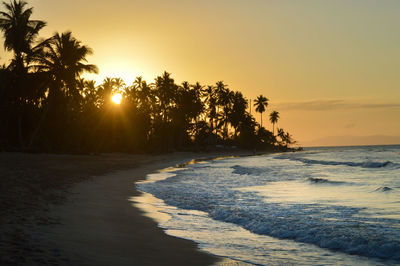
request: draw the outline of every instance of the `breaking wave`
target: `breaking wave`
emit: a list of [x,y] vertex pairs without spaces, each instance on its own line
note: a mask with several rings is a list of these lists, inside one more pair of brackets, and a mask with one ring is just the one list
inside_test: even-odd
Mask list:
[[333,166],[341,165],[353,167],[372,168],[381,168],[386,167],[391,165],[395,165],[392,161],[378,162],[368,161],[362,162],[340,161],[333,161],[317,160],[298,157],[293,157],[281,156],[279,157],[274,157],[277,159],[289,159],[295,161],[299,161],[305,164],[311,165],[316,164],[322,165]]
[[[398,149],[386,149],[378,153],[368,148],[354,148],[345,151],[339,149],[312,153],[300,153],[238,158],[208,162],[204,164],[187,166],[166,179],[150,183],[137,184],[139,189],[152,194],[166,203],[179,209],[202,211],[207,218],[237,225],[257,235],[269,236],[275,239],[289,239],[299,243],[311,244],[317,247],[338,251],[345,256],[349,254],[362,256],[400,265],[400,232],[399,228],[400,216],[400,196],[397,192],[400,187],[400,160],[397,155]],[[322,250],[318,258],[323,259],[326,254]],[[249,245],[249,253],[251,253],[252,245]],[[236,245],[243,245],[239,240]],[[191,228],[188,223],[187,231]],[[194,218],[190,221],[198,221]]]
[[[395,229],[377,224],[375,219],[361,218],[356,215],[364,208],[314,204],[293,204],[289,206],[284,204],[265,202],[257,196],[257,193],[236,191],[230,190],[228,185],[215,185],[212,189],[204,176],[195,182],[191,178],[197,179],[195,172],[185,175],[184,170],[173,177],[155,183],[141,184],[139,188],[144,191],[150,193],[163,200],[167,204],[183,209],[203,211],[209,214],[212,219],[235,224],[240,226],[256,234],[266,235],[281,239],[289,239],[299,242],[313,244],[323,248],[342,252],[370,257],[400,261],[400,233]],[[327,179],[308,179],[312,182],[332,182]],[[246,199],[245,206],[240,203],[242,199]],[[190,175],[190,181],[183,181]]]
[[338,181],[332,181],[327,179],[319,178],[315,178],[310,177],[310,178],[306,179],[312,183],[319,184],[334,184],[338,185],[343,184],[347,184],[349,183]]
[[243,175],[258,175],[262,174],[266,172],[266,170],[261,168],[257,168],[251,167],[253,168],[248,167],[244,167],[239,165],[235,165],[230,168],[234,169],[233,172],[234,174]]
[[386,192],[394,190],[393,189],[389,187],[385,186],[381,187],[378,188],[374,190],[377,192]]

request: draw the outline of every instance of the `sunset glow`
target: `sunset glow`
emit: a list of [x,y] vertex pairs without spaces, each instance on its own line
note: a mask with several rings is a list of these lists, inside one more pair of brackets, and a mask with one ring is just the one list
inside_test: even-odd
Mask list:
[[113,103],[118,105],[121,104],[122,100],[122,98],[123,98],[121,93],[116,93],[112,95],[111,99]]
[[[400,0],[263,0],[183,0],[110,1],[88,0],[0,0],[0,120],[0,208],[5,210],[0,213],[0,264],[24,265],[40,263],[90,265],[213,265],[217,264],[292,265],[400,265],[400,33]],[[56,197],[57,208],[46,208],[53,205]]]
[[[295,132],[298,143],[320,145],[329,144],[326,137],[350,136],[359,137],[374,136],[371,143],[380,144],[385,137],[400,137],[400,123],[396,122],[400,114],[399,66],[400,56],[399,46],[400,40],[397,27],[400,23],[400,2],[396,1],[316,1],[204,1],[127,1],[117,0],[111,4],[104,1],[70,1],[30,0],[30,4],[34,7],[34,18],[44,18],[49,23],[41,32],[41,36],[48,37],[56,31],[71,30],[77,38],[93,49],[94,53],[88,57],[89,61],[99,67],[99,74],[84,74],[85,79],[93,79],[100,85],[106,77],[121,77],[129,87],[137,76],[142,76],[149,84],[164,71],[170,72],[178,84],[186,80],[192,83],[199,81],[202,85],[210,85],[220,80],[225,81],[232,90],[240,90],[249,100],[263,94],[271,100],[267,111],[280,110],[281,118],[277,126]],[[7,64],[13,55],[1,49],[0,58]],[[330,105],[331,101],[341,101],[343,105]],[[142,10],[133,17],[131,10]],[[268,119],[265,114],[263,124],[268,126]],[[96,13],[91,11],[96,4]],[[259,123],[260,116],[255,116]],[[272,124],[267,128],[272,131]],[[70,14],[74,14],[73,21]]]

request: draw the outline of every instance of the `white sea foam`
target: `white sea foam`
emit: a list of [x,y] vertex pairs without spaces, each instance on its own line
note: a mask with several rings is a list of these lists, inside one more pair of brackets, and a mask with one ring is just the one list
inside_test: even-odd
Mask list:
[[[138,188],[154,195],[168,205],[176,207],[189,218],[179,218],[179,213],[169,212],[176,219],[191,220],[192,224],[185,227],[184,223],[178,223],[189,232],[195,220],[190,210],[200,211],[204,220],[219,221],[233,228],[241,228],[248,231],[247,237],[272,237],[280,241],[291,241],[294,252],[304,252],[308,254],[306,250],[313,249],[312,257],[329,265],[326,254],[343,262],[352,264],[363,261],[362,257],[371,258],[367,263],[400,263],[400,196],[394,188],[400,186],[400,169],[388,165],[400,165],[399,151],[398,147],[379,147],[379,152],[375,152],[374,148],[361,148],[326,150],[315,150],[311,152],[284,154],[273,156],[260,156],[213,161],[200,165],[192,165],[171,174],[165,179],[154,182],[139,184]],[[249,262],[263,264],[271,260],[282,262],[276,252],[273,259],[268,251],[264,257],[260,254],[252,258],[249,252],[240,251],[244,255],[239,258]],[[225,243],[225,245],[243,245],[250,251],[255,248],[243,243],[250,243],[248,239],[236,240],[232,243]],[[284,260],[285,263],[298,263],[300,259],[293,254]],[[173,218],[165,229],[178,231],[175,227]],[[226,256],[233,257],[235,252],[223,248]],[[203,224],[199,221],[198,227],[206,228],[210,221]],[[214,246],[212,250],[221,250],[221,246]],[[210,241],[213,231],[205,242]],[[365,162],[370,162],[367,168]]]

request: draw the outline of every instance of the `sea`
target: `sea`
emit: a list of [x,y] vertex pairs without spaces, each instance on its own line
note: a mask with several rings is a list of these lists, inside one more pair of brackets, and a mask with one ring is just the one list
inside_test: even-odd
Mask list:
[[400,145],[383,146],[331,147],[308,148],[300,152],[277,153],[253,156],[221,158],[201,161],[168,169],[148,176],[146,181],[137,184],[137,189],[144,192],[142,196],[134,200],[148,215],[156,219],[167,234],[195,241],[202,250],[243,265],[400,265]]

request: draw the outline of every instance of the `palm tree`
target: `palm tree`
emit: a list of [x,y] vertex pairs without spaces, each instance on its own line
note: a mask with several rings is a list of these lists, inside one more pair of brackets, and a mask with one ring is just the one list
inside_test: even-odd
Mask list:
[[279,112],[275,111],[272,111],[270,114],[270,121],[273,125],[273,135],[274,133],[274,126],[277,122],[279,118]]
[[151,111],[150,110],[151,105],[153,105],[155,101],[151,86],[147,84],[147,82],[140,76],[138,77],[137,77],[133,83],[133,86],[136,90],[138,99],[141,109],[146,109],[147,111]]
[[238,130],[240,133],[238,136],[238,140],[239,144],[247,148],[249,148],[253,149],[256,147],[258,140],[257,141],[256,130],[255,131],[256,127],[257,124],[252,115],[246,112],[243,118],[239,124],[239,126]]
[[155,93],[157,97],[160,104],[161,113],[162,117],[162,121],[165,122],[169,119],[168,113],[169,113],[172,106],[175,98],[177,94],[177,90],[178,86],[175,84],[174,80],[171,76],[171,74],[165,71],[162,76],[158,76],[155,80]]
[[281,140],[280,144],[284,145],[282,144],[284,143],[286,134],[282,128],[277,128],[277,136],[279,136]]
[[203,90],[204,86],[203,86],[198,82],[197,82],[193,85],[192,86],[192,87],[195,91],[198,96],[200,96],[200,95]]
[[[232,107],[233,100],[234,94],[223,81],[217,81],[215,91],[217,98],[216,97],[217,103],[217,108],[222,106],[222,114],[219,114],[220,120],[218,124],[218,127],[224,125],[223,132],[223,136],[224,140],[225,140],[228,134],[228,114],[230,111]],[[218,111],[217,109],[217,113],[219,113]]]
[[215,94],[215,87],[211,85],[209,85],[203,90],[203,94],[205,99],[204,100],[207,105],[208,116],[210,124],[210,131],[212,135],[214,128],[214,120],[217,116],[216,106],[217,104],[217,100]]
[[295,141],[294,141],[291,134],[288,133],[290,132],[286,132],[284,139],[285,139],[286,147],[291,144],[295,144],[297,142]]
[[26,8],[27,2],[15,0],[9,3],[3,2],[6,12],[2,11],[0,13],[0,30],[3,31],[4,37],[4,46],[7,51],[14,51],[14,59],[12,63],[13,67],[20,71],[24,68],[24,58],[31,53],[32,44],[33,44],[39,32],[46,24],[45,22],[38,20],[30,20],[34,8]]
[[115,83],[114,79],[109,77],[106,77],[103,81],[103,83],[99,86],[98,90],[99,89],[98,93],[99,95],[99,103],[100,107],[104,107],[108,104],[113,92]]
[[126,85],[122,78],[114,78],[114,84],[116,92],[120,92],[122,91],[124,86],[126,86]]
[[[52,37],[46,40],[42,44],[43,48],[40,53],[35,54],[34,59],[36,63],[36,68],[49,74],[50,80],[50,88],[49,92],[48,103],[40,121],[31,139],[30,146],[34,143],[40,129],[42,122],[47,115],[49,108],[68,108],[66,122],[68,122],[73,110],[78,107],[82,99],[82,92],[77,85],[77,81],[83,72],[87,72],[98,73],[97,66],[90,64],[86,64],[87,60],[86,57],[92,53],[92,50],[73,37],[70,31],[61,34],[57,33]],[[60,105],[54,102],[59,101]]]
[[88,80],[80,79],[78,82],[80,83],[80,87],[83,92],[84,98],[84,107],[86,108],[90,107],[97,108],[99,104],[98,101],[98,91],[96,87],[96,82],[93,80]]
[[268,99],[262,95],[260,95],[253,101],[255,102],[254,105],[256,108],[256,112],[259,112],[261,115],[261,128],[262,126],[262,113],[265,112],[265,109],[268,105]]
[[196,138],[198,135],[198,122],[200,114],[203,113],[204,108],[204,104],[201,99],[201,97],[203,89],[204,85],[203,87],[199,82],[197,82],[192,86],[194,97],[194,102],[193,111],[194,109],[196,114],[194,119],[195,121],[195,132]]
[[219,106],[224,106],[224,102],[223,101],[227,98],[225,97],[227,89],[227,85],[222,81],[218,81],[217,83],[216,81],[215,91],[217,103],[217,114],[219,111]]
[[43,51],[40,55],[35,57],[38,69],[48,72],[57,84],[63,86],[60,88],[64,92],[66,96],[76,97],[79,93],[77,90],[76,82],[78,78],[83,72],[95,73],[99,72],[97,66],[90,64],[86,64],[87,60],[86,57],[92,53],[92,49],[87,46],[81,44],[81,42],[74,38],[71,32],[66,32],[61,34],[57,33],[52,37],[44,42],[44,47]]
[[277,134],[281,139],[281,145],[285,147],[287,150],[288,145],[293,144],[297,143],[296,142],[293,138],[291,134],[288,132],[284,132],[284,130],[280,128],[278,128],[278,132]]
[[[3,2],[6,11],[0,11],[0,29],[3,33],[4,37],[4,46],[7,51],[13,51],[14,57],[9,67],[13,74],[11,82],[12,91],[11,94],[13,99],[11,101],[16,104],[18,127],[18,133],[19,143],[21,147],[24,147],[24,140],[22,123],[24,111],[29,95],[33,94],[26,90],[27,87],[31,91],[33,86],[24,86],[27,82],[27,62],[29,61],[28,57],[32,51],[32,46],[39,32],[46,24],[45,22],[37,20],[30,20],[34,8],[26,8],[27,3],[24,1],[17,1],[15,0],[9,3]],[[10,114],[14,111],[9,110]]]
[[239,126],[241,121],[245,120],[246,111],[248,104],[247,99],[245,99],[242,93],[237,91],[233,95],[232,103],[232,107],[229,113],[229,121],[233,127],[234,129],[234,133],[235,139],[236,139]]

